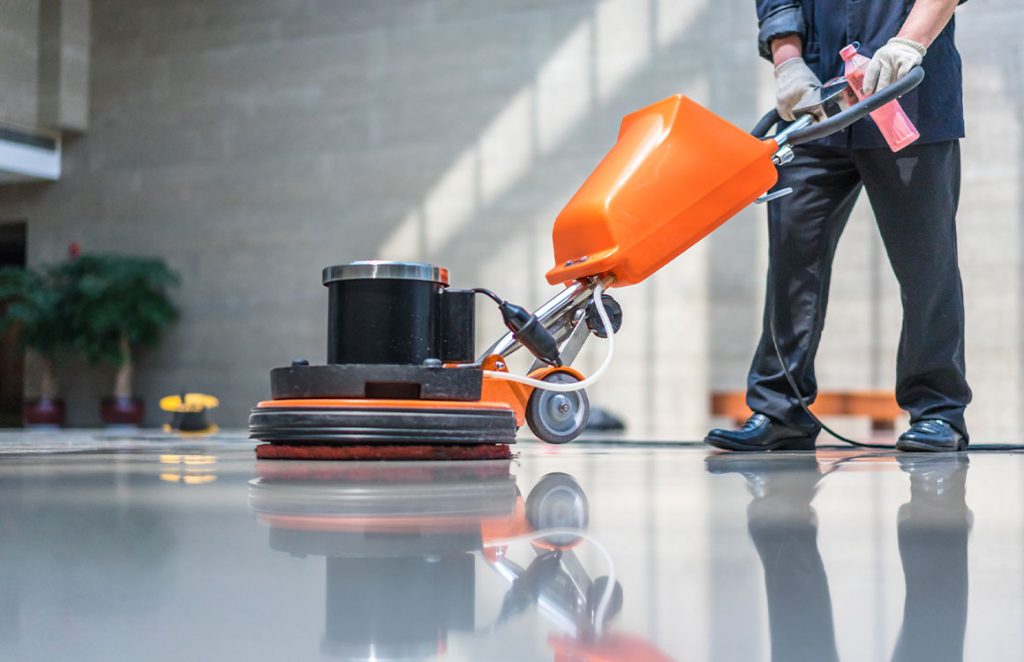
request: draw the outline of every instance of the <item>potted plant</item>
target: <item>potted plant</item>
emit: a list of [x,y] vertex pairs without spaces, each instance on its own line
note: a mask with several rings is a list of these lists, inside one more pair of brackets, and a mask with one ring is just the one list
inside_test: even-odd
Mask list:
[[134,394],[134,370],[137,351],[142,347],[155,345],[161,334],[177,317],[177,311],[168,294],[169,289],[179,282],[179,277],[163,260],[115,254],[83,254],[63,264],[58,271],[69,287],[68,312],[74,337],[73,345],[91,364],[112,364],[116,369],[113,393],[101,399],[100,414],[106,425],[137,426],[144,420],[144,401]]
[[56,367],[58,356],[70,343],[71,332],[68,318],[63,311],[66,294],[53,268],[0,267],[0,334],[15,325],[20,343],[37,357],[40,370],[39,397],[26,401],[23,407],[23,421],[29,427],[59,427],[65,423],[65,406],[59,395]]

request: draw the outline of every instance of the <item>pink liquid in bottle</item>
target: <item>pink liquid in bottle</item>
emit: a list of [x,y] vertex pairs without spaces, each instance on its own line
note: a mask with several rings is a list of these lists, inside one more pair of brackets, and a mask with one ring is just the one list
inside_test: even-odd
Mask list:
[[[894,153],[916,141],[919,137],[919,133],[909,119],[897,100],[893,100],[869,114]],[[865,72],[870,60],[858,53],[854,44],[849,44],[841,50],[840,54],[845,63],[845,77],[851,88],[860,100],[865,96],[862,90]]]

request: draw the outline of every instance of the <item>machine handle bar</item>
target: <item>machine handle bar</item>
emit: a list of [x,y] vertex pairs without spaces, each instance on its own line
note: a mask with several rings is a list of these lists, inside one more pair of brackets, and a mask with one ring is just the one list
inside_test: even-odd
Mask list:
[[[878,92],[857,102],[848,108],[824,120],[796,130],[788,135],[786,143],[790,145],[797,145],[816,140],[841,131],[880,107],[914,89],[923,81],[925,73],[922,67],[916,66],[902,78]],[[758,138],[765,138],[767,134],[781,119],[776,109],[772,109],[761,118],[751,133]]]

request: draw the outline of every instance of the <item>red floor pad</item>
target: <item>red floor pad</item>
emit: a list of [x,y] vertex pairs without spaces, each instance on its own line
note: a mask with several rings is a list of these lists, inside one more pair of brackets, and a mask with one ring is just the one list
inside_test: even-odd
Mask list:
[[271,444],[267,443],[256,446],[256,454],[258,459],[333,460],[363,461],[368,460],[490,460],[511,458],[511,450],[508,444],[454,445],[315,445],[307,444],[297,445]]

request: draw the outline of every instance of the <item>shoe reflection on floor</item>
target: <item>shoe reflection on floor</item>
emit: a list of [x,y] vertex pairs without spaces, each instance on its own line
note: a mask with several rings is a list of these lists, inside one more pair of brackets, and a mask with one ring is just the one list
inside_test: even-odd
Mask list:
[[[819,661],[838,660],[828,578],[817,544],[817,515],[811,504],[821,481],[830,472],[842,469],[843,460],[826,469],[815,454],[782,453],[770,455],[715,454],[707,458],[706,467],[711,474],[740,473],[746,477],[752,499],[747,509],[748,531],[763,565],[768,611],[772,658],[776,661],[812,660]],[[962,660],[967,611],[967,541],[973,518],[965,500],[965,483],[969,460],[965,454],[870,456],[870,460],[895,460],[910,478],[911,500],[900,508],[898,516],[898,540],[906,587],[903,621],[892,659],[896,662]]]
[[[508,460],[477,462],[257,462],[258,477],[250,482],[249,507],[270,530],[270,547],[296,556],[326,556],[326,626],[320,649],[326,654],[351,659],[415,659],[444,655],[449,633],[460,632],[486,636],[534,608],[557,630],[546,639],[555,659],[576,661],[669,660],[646,640],[608,627],[623,605],[622,586],[605,575],[592,579],[573,550],[582,544],[600,545],[586,533],[590,508],[583,489],[571,475],[557,472],[545,475],[523,500]],[[481,626],[475,622],[476,567],[480,559],[508,583],[494,621]],[[521,544],[532,549],[529,562],[521,566],[510,557],[510,547]]]
[[902,470],[910,475],[911,499],[899,509],[898,522],[899,546],[906,584],[903,624],[892,659],[900,662],[962,660],[966,625],[968,592],[967,543],[974,517],[966,504],[965,484],[969,460],[965,453],[929,455],[900,455],[897,459]]

